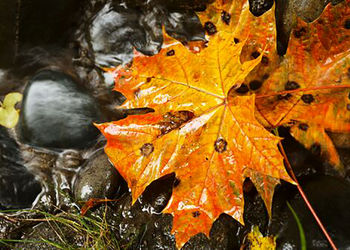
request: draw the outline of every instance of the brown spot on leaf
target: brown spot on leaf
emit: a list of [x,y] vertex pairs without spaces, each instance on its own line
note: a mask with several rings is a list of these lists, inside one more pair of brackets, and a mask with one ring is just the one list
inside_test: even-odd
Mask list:
[[251,56],[255,59],[259,57],[260,55],[261,54],[257,51],[253,51],[255,52],[252,52]]
[[304,131],[308,131],[306,130],[310,127],[308,125],[304,123],[300,123],[298,126],[299,129]]
[[160,123],[161,131],[163,135],[168,133],[173,130],[178,128],[183,124],[187,122],[193,118],[194,116],[194,114],[192,112],[188,111],[176,111],[174,112],[168,112],[163,116],[164,120]]
[[220,138],[216,140],[214,144],[214,146],[215,150],[219,153],[222,153],[226,151],[227,149],[227,141],[222,138]]
[[294,37],[299,38],[300,38],[304,35],[306,34],[306,29],[303,27],[301,27],[301,28],[294,31],[293,33]]
[[249,83],[249,88],[252,90],[259,90],[257,89],[261,88],[262,84],[262,82],[258,80],[254,80]]
[[269,74],[265,74],[262,76],[262,80],[265,80],[269,78]]
[[300,86],[297,82],[293,81],[288,81],[285,85],[285,90],[294,90],[300,88]]
[[235,93],[242,94],[246,94],[249,90],[248,86],[247,85],[243,83],[239,88],[235,90],[237,92]]
[[154,147],[152,143],[145,143],[140,149],[142,155],[147,157],[148,156],[154,151]]
[[196,218],[200,216],[200,212],[198,211],[196,211],[192,213],[192,215],[195,219]]
[[224,11],[222,11],[221,15],[221,19],[225,24],[229,25],[231,17],[231,16],[228,12]]
[[174,56],[175,55],[175,51],[172,49],[173,50],[169,50],[166,54],[168,56]]
[[207,35],[213,35],[217,32],[217,28],[216,27],[213,23],[208,21],[208,22],[205,23],[204,26],[205,31],[209,34]]
[[236,44],[240,42],[241,41],[237,38],[234,38],[234,43]]
[[181,181],[181,180],[176,177],[175,177],[173,185],[175,187],[179,186],[179,185]]
[[277,95],[277,99],[280,100],[289,100],[292,96],[289,92],[288,94],[282,95]]
[[311,104],[314,100],[314,98],[312,94],[303,94],[301,98],[303,102],[307,104]]
[[261,63],[263,66],[268,66],[269,62],[269,60],[267,56],[262,56]]
[[350,29],[350,19],[346,19],[344,23],[344,28],[346,29]]

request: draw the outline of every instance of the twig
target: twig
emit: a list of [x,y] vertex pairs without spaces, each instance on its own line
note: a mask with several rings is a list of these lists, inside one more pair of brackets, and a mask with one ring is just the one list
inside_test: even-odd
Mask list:
[[337,250],[338,249],[334,243],[332,239],[323,225],[321,221],[317,215],[309,201],[299,183],[293,171],[290,163],[287,157],[281,142],[279,142],[279,146],[282,154],[284,158],[286,163],[287,169],[292,178],[296,183],[297,188],[302,197],[308,208],[312,214],[323,233],[327,239],[333,250]]

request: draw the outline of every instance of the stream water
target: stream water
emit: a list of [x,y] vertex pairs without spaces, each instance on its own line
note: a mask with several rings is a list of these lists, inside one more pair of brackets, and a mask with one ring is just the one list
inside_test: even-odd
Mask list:
[[[24,97],[20,105],[20,121],[14,130],[0,127],[0,248],[42,249],[49,246],[45,243],[11,243],[1,240],[38,239],[42,237],[59,240],[44,222],[22,223],[14,218],[39,218],[40,214],[33,212],[4,212],[15,209],[35,209],[56,214],[64,211],[77,212],[81,201],[86,201],[90,198],[107,198],[120,200],[97,208],[94,212],[98,215],[106,211],[111,228],[121,245],[134,249],[175,249],[175,240],[171,232],[171,216],[160,213],[170,198],[172,185],[174,180],[172,175],[152,183],[135,205],[131,207],[131,198],[126,183],[108,160],[103,151],[105,141],[92,123],[122,119],[128,114],[114,109],[125,100],[123,94],[113,91],[113,75],[103,72],[100,68],[129,63],[132,59],[134,48],[143,54],[150,55],[158,53],[163,43],[162,26],[173,37],[184,43],[205,40],[205,30],[195,12],[204,10],[210,0],[186,0],[152,1],[132,0],[118,1],[96,0],[63,0],[55,1],[33,0],[0,0],[0,100],[9,92],[17,91],[23,93]],[[239,249],[244,240],[245,234],[256,224],[264,234],[278,235],[278,249],[299,249],[299,232],[294,218],[285,203],[287,199],[302,220],[310,249],[328,249],[328,243],[316,225],[294,187],[285,183],[277,190],[273,210],[273,216],[270,221],[262,201],[248,179],[245,184],[245,227],[224,213],[214,224],[210,233],[210,239],[203,235],[196,235],[185,245],[184,249]],[[350,248],[350,187],[348,175],[339,177],[319,156],[316,148],[313,153],[305,149],[292,138],[287,130],[280,130],[286,151],[293,167],[312,203],[340,248],[345,249]],[[346,169],[350,168],[349,143],[338,147]],[[273,1],[263,1],[266,5],[254,5],[259,15],[271,7]],[[83,246],[81,236],[68,237],[68,242],[76,247]],[[64,235],[72,235],[73,231],[62,227]],[[329,187],[325,192],[321,191],[324,186]]]

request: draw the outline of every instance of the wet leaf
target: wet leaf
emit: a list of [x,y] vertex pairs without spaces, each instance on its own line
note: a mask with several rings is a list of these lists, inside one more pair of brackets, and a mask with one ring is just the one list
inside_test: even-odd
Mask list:
[[[350,132],[350,107],[349,103],[350,71],[350,30],[345,29],[343,25],[350,16],[350,1],[346,1],[336,6],[328,6],[319,19],[313,23],[299,22],[295,30],[298,31],[290,42],[289,48],[283,60],[270,66],[269,77],[264,81],[263,86],[257,92],[257,119],[267,127],[274,127],[282,125],[293,126],[292,132],[295,137],[308,148],[317,142],[321,147],[322,155],[331,163],[341,170],[341,165],[335,149],[326,131],[341,132]],[[279,91],[291,91],[293,92],[270,96],[270,94]],[[299,124],[306,124],[309,129],[298,129]],[[332,36],[326,35],[330,32]]]
[[247,238],[250,244],[250,249],[255,250],[265,249],[266,250],[271,250],[276,249],[276,238],[268,236],[263,236],[258,227],[256,226],[254,226],[251,231],[252,232],[248,233]]
[[19,110],[15,108],[15,105],[22,100],[22,94],[14,92],[6,95],[0,108],[0,125],[8,128],[12,128],[15,127],[18,121],[19,117]]
[[[283,159],[277,147],[280,138],[273,135],[257,122],[254,115],[255,95],[244,96],[236,95],[235,91],[247,76],[261,60],[262,55],[242,63],[240,58],[248,33],[231,20],[238,20],[240,24],[251,23],[247,21],[251,17],[247,3],[235,1],[234,5],[241,6],[242,13],[237,17],[231,5],[220,5],[220,18],[207,19],[217,30],[210,35],[208,46],[197,53],[193,53],[181,44],[174,42],[154,57],[136,57],[131,68],[120,70],[116,82],[115,89],[127,96],[127,101],[120,107],[129,109],[147,107],[154,109],[154,113],[137,116],[130,116],[124,120],[96,125],[107,139],[106,153],[119,172],[125,179],[131,189],[134,202],[151,182],[163,176],[175,172],[177,181],[173,190],[173,194],[165,211],[174,215],[173,229],[179,248],[192,236],[203,231],[208,235],[212,222],[222,213],[227,213],[243,224],[243,193],[242,186],[245,179],[249,177],[255,185],[270,212],[274,189],[281,179],[292,182],[284,168]],[[242,37],[242,42],[236,43],[235,37]],[[206,16],[201,19],[210,17],[210,7]],[[228,25],[227,14],[232,16]],[[222,18],[223,10],[226,16]]]

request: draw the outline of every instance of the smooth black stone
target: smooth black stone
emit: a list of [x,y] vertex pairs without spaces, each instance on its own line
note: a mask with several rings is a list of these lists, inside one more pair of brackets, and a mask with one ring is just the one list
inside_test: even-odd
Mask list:
[[[350,204],[350,184],[342,178],[327,176],[320,176],[316,175],[307,177],[301,180],[301,185],[309,200],[334,242],[339,249],[350,249],[350,230],[349,226],[350,220],[350,212],[349,208]],[[291,190],[285,190],[285,194],[277,193],[274,201],[272,222],[268,231],[274,235],[278,235],[277,240],[277,249],[301,249],[299,231],[295,220],[290,210],[285,203],[285,197],[290,196]],[[295,195],[289,198],[289,202],[291,206],[296,213],[303,227],[306,240],[307,249],[330,249],[330,245],[315,221],[301,196],[294,190]],[[283,197],[281,200],[277,197]]]
[[29,172],[26,167],[22,165],[22,158],[21,158],[17,143],[11,138],[9,136],[6,130],[2,127],[0,127],[0,209],[8,209],[12,208],[16,209],[23,208],[29,208],[37,196],[41,191],[41,184],[35,179],[34,175]]
[[109,161],[107,156],[102,149],[100,150],[92,156],[88,161],[87,165],[82,167],[77,176],[74,185],[74,189],[75,199],[79,201],[87,201],[91,198],[113,198],[120,191],[122,186],[125,182],[115,168]]
[[49,70],[45,70],[40,72],[31,79],[27,85],[24,91],[19,123],[17,127],[18,138],[24,143],[34,146],[55,149],[78,148],[86,148],[94,143],[100,133],[93,124],[93,122],[101,122],[104,118],[96,101],[84,88],[76,83],[72,77],[60,72]]
[[249,8],[251,13],[255,16],[260,16],[270,9],[273,5],[274,1],[272,0],[249,0]]

